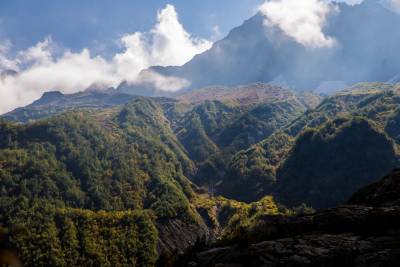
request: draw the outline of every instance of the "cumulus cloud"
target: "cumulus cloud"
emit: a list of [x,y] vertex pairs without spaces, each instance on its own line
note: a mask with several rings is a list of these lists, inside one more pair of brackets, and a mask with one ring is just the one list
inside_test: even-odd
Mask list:
[[265,24],[269,27],[277,27],[281,30],[288,36],[292,38],[299,43],[307,47],[317,48],[332,47],[335,43],[335,39],[324,34],[323,29],[326,23],[327,16],[336,10],[335,6],[326,1],[318,0],[268,0],[260,6],[259,10],[265,17]]
[[[122,37],[121,41],[126,50],[122,53],[118,54],[113,58],[118,68],[119,75],[123,75],[133,70],[137,73],[141,70],[151,66],[182,65],[188,61],[195,55],[200,53],[210,48],[212,43],[206,40],[192,37],[183,27],[178,19],[178,15],[175,9],[172,5],[167,5],[163,10],[159,11],[157,16],[158,22],[152,30],[146,33],[142,33],[138,32],[133,34],[129,34]],[[128,82],[134,82],[137,76],[131,73],[127,78]]]
[[195,55],[203,52],[211,47],[212,43],[206,40],[191,36],[179,21],[177,13],[172,5],[168,5],[157,13],[157,24],[148,32],[138,32],[124,35],[119,41],[121,45],[121,51],[108,60],[101,56],[93,56],[87,48],[78,53],[66,50],[56,57],[54,50],[55,44],[50,37],[23,51],[18,52],[12,59],[8,56],[11,46],[9,42],[0,43],[0,74],[6,70],[16,70],[17,74],[0,76],[0,114],[11,110],[16,107],[28,104],[39,97],[43,92],[51,90],[59,90],[65,93],[71,93],[84,90],[90,87],[100,88],[115,87],[123,81],[136,85],[141,84],[150,85],[160,90],[171,91],[176,91],[191,84],[187,81],[176,77],[166,77],[151,71],[140,72],[154,65],[162,66],[181,65],[187,62]]

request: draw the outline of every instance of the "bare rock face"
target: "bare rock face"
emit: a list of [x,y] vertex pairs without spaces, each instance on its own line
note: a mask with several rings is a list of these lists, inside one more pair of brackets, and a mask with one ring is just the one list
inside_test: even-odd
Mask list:
[[165,222],[159,223],[158,222],[157,226],[159,237],[158,249],[159,253],[163,253],[167,252],[172,253],[182,253],[189,247],[193,246],[199,239],[210,240],[214,240],[215,238],[213,231],[204,224],[200,223],[198,224],[185,222],[181,220],[176,219],[174,220],[169,220]]
[[180,264],[185,267],[189,263],[193,266],[397,266],[400,261],[400,204],[400,171],[396,170],[379,182],[362,189],[352,197],[347,205],[318,212],[314,214],[296,217],[274,216],[266,216],[258,226],[250,231],[244,238],[226,243],[221,247],[216,246],[207,250],[195,253],[186,257]]

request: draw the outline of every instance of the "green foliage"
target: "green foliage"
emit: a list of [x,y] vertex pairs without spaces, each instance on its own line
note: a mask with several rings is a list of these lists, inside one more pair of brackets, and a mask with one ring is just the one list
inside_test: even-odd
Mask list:
[[[75,112],[63,114],[52,118],[25,125],[19,125],[1,122],[0,163],[0,221],[10,229],[10,237],[24,263],[29,266],[41,266],[47,263],[53,266],[153,266],[157,258],[156,246],[158,237],[155,227],[156,223],[176,219],[197,225],[199,219],[190,204],[190,199],[194,197],[191,183],[184,174],[192,172],[194,168],[163,115],[161,108],[151,100],[138,99],[119,110],[113,110],[101,112]],[[156,216],[148,216],[147,208]]]
[[[293,93],[282,100],[280,95],[275,100],[242,105],[232,101],[207,101],[191,105],[162,98],[154,99],[135,97],[133,101],[121,107],[71,112],[24,125],[0,121],[0,222],[8,229],[10,242],[17,250],[24,263],[29,266],[154,266],[158,255],[156,248],[159,240],[174,222],[196,229],[204,230],[206,226],[224,239],[251,240],[250,231],[262,226],[262,218],[279,214],[291,215],[311,212],[311,207],[320,208],[341,203],[356,189],[378,178],[397,165],[400,141],[399,114],[400,95],[398,87],[379,84],[363,84],[326,99],[317,107],[302,114],[305,108],[317,100],[293,97]],[[173,262],[174,250],[166,250],[158,263],[167,265]],[[250,203],[244,203],[219,197],[213,198],[215,193]],[[269,194],[294,209],[289,210],[275,202]],[[194,185],[187,177],[200,185],[209,188],[208,193]],[[161,230],[158,237],[157,228]]]
[[326,124],[320,129],[310,129],[299,136],[289,156],[277,172],[278,186],[277,194],[281,202],[290,206],[295,206],[305,203],[316,208],[331,207],[347,200],[354,191],[382,176],[396,166],[396,156],[392,141],[387,138],[385,134],[376,129],[367,119],[356,118],[351,120],[345,119],[338,119]]
[[[227,174],[228,183],[222,185],[222,190],[227,196],[248,201],[258,200],[263,194],[273,194],[280,196],[279,200],[291,205],[299,205],[303,202],[314,207],[323,207],[335,205],[345,200],[352,191],[376,179],[398,165],[398,148],[400,132],[397,126],[398,122],[398,107],[400,103],[400,91],[398,85],[376,83],[356,85],[352,88],[327,98],[316,108],[308,111],[264,140],[243,151],[238,152],[232,157]],[[352,118],[362,118],[374,126],[357,127],[355,122],[351,130],[345,130],[343,134],[339,134]],[[293,189],[287,182],[297,180],[299,188]],[[346,185],[340,181],[344,176],[353,181]],[[301,145],[310,134],[309,141]],[[330,193],[334,188],[338,193]],[[306,183],[307,187],[302,187],[302,183]],[[380,156],[385,160],[375,159]],[[301,196],[294,196],[302,191]],[[263,192],[254,195],[253,192]],[[314,136],[321,136],[320,140]],[[391,139],[397,142],[392,144]],[[326,183],[327,179],[332,182]],[[322,197],[326,200],[321,202]]]
[[20,257],[24,264],[30,266],[153,266],[157,257],[156,245],[158,240],[156,228],[151,215],[145,211],[117,211],[113,212],[103,211],[94,212],[88,210],[54,206],[45,201],[35,200],[22,204],[17,200],[10,202],[10,206],[1,207],[7,210],[2,210],[10,219],[5,221],[5,225],[9,225],[10,233],[10,242],[17,248]]
[[[179,139],[185,147],[191,159],[195,161],[198,168],[194,181],[201,185],[205,185],[210,188],[232,174],[226,174],[227,164],[233,154],[242,149],[246,149],[251,145],[256,143],[266,138],[298,116],[304,111],[304,106],[294,99],[286,99],[281,101],[261,103],[245,106],[237,105],[233,106],[217,101],[206,101],[195,106],[193,109],[177,120],[176,124],[179,125],[175,130]],[[269,178],[261,178],[262,181]],[[263,192],[259,192],[261,196]]]
[[247,150],[238,152],[230,161],[229,170],[227,177],[220,190],[225,196],[236,199],[248,202],[255,201],[272,192],[276,183],[276,168],[289,152],[292,144],[293,144],[293,138],[282,132],[277,132],[259,144],[253,146]]
[[278,210],[278,206],[272,196],[265,196],[259,201],[248,204],[241,202],[220,197],[212,198],[197,198],[195,204],[197,209],[201,209],[207,214],[208,220],[212,222],[212,227],[218,229],[222,230],[221,239],[228,239],[234,236],[242,228],[250,227],[257,223],[259,217],[270,215],[277,215],[282,212]]

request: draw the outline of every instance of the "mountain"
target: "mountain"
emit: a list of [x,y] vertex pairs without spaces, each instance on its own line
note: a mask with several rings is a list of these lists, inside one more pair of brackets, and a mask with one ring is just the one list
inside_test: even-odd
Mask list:
[[0,199],[1,221],[3,227],[7,227],[11,244],[18,252],[23,263],[30,266],[45,265],[78,265],[97,266],[122,264],[144,266],[153,266],[159,253],[184,249],[201,237],[212,238],[214,230],[208,227],[196,209],[197,187],[190,182],[184,174],[193,171],[193,164],[173,134],[160,106],[152,100],[140,98],[118,109],[106,109],[97,113],[86,111],[74,111],[36,122],[23,125],[4,122],[0,123],[0,178],[2,182]]
[[213,100],[243,106],[254,104],[269,103],[289,100],[293,99],[300,102],[307,108],[312,108],[318,105],[322,98],[320,95],[311,93],[312,92],[306,91],[296,92],[277,85],[262,83],[255,83],[251,84],[232,87],[212,86],[180,94],[176,98],[179,100],[186,103],[200,103],[209,100]]
[[220,88],[210,87],[188,93],[178,97],[181,106],[193,105],[193,108],[171,120],[177,137],[187,150],[190,158],[194,160],[198,169],[193,181],[200,185],[213,188],[215,184],[220,182],[225,175],[226,165],[232,155],[241,149],[245,149],[269,136],[304,112],[308,107],[316,105],[321,100],[318,96],[311,93],[297,93],[278,86],[259,83],[230,88]]
[[[278,27],[265,24],[265,16],[259,13],[231,31],[228,36],[184,65],[175,67],[153,67],[143,72],[145,85],[122,83],[118,87],[101,91],[92,89],[72,94],[64,94],[58,91],[46,92],[35,102],[0,116],[0,266],[307,266],[397,266],[400,259],[400,89],[399,78],[400,16],[386,8],[377,0],[366,0],[359,4],[336,3],[337,10],[327,17],[324,33],[336,41],[332,47],[315,48],[306,47],[287,36]],[[175,92],[165,92],[153,87],[151,78],[164,76],[191,86]],[[0,75],[16,75],[12,70]]]
[[[200,185],[206,185],[217,183],[224,174],[227,162],[232,154],[262,140],[303,113],[306,109],[316,106],[321,100],[321,96],[308,92],[296,92],[277,86],[260,83],[256,83],[242,86],[217,88],[210,87],[191,92],[182,93],[174,98],[151,98],[161,107],[172,130],[181,145],[186,149],[189,158],[195,162],[197,170],[192,179]],[[72,110],[89,110],[93,112],[112,108],[117,109],[125,104],[139,98],[133,95],[122,93],[118,90],[111,90],[104,91],[89,91],[68,95],[64,95],[58,92],[47,92],[41,98],[30,105],[15,110],[2,116],[6,119],[21,122],[33,121]]]
[[[168,136],[174,140],[168,142],[183,162],[185,176],[197,185],[203,187],[211,193],[242,201],[251,202],[260,200],[266,195],[274,195],[279,202],[291,207],[299,206],[303,203],[317,209],[335,206],[343,202],[354,190],[371,182],[398,165],[398,148],[400,132],[398,123],[399,86],[385,83],[361,83],[321,100],[320,96],[307,92],[295,92],[279,86],[259,83],[234,87],[209,87],[184,93],[174,98],[143,98],[111,90],[104,92],[90,91],[66,96],[56,92],[47,93],[40,99],[31,105],[6,114],[4,118],[23,122],[78,108],[94,114],[115,112],[130,101],[151,99],[163,120],[152,124],[152,129],[158,129],[161,122],[169,128]],[[129,120],[139,124],[152,119],[134,116]],[[335,195],[330,193],[332,188],[337,188]],[[136,108],[135,113],[139,114],[142,108]],[[158,131],[151,135],[160,135]],[[365,146],[365,142],[372,144]]]
[[[297,242],[295,224],[307,230],[310,222],[322,218],[318,227],[333,229],[325,220],[356,214],[356,218],[382,213],[384,219],[388,211],[353,208],[342,208],[332,211],[320,211],[321,216],[309,215],[313,208],[320,210],[342,204],[358,189],[373,182],[398,165],[398,149],[400,132],[398,126],[399,85],[380,83],[362,83],[323,99],[311,92],[297,92],[275,85],[256,83],[243,86],[227,87],[210,87],[188,92],[172,98],[134,96],[113,90],[104,92],[90,91],[70,95],[48,92],[32,104],[4,115],[0,122],[0,221],[7,243],[0,246],[15,251],[25,265],[118,265],[167,266],[185,251],[205,249],[215,242],[246,242],[248,228],[261,238],[271,234],[275,238],[294,238],[289,242]],[[313,234],[300,241],[309,244],[316,240],[319,244],[349,242],[349,247],[358,245],[342,235],[330,240],[334,230],[320,231],[325,235],[321,240]],[[343,230],[361,234],[351,226]],[[204,260],[209,258],[216,251],[205,253]],[[238,253],[234,248],[228,248],[227,253]],[[375,226],[374,221],[362,227]],[[383,247],[385,243],[370,241]],[[263,252],[270,248],[260,245]],[[297,219],[296,214],[307,216]],[[276,246],[287,245],[279,241]]]
[[[383,83],[361,83],[321,100],[320,96],[307,92],[295,92],[279,86],[259,83],[234,87],[209,87],[184,93],[174,98],[143,98],[111,90],[104,92],[90,91],[66,96],[56,92],[46,93],[43,97],[31,105],[6,114],[4,118],[22,122],[80,108],[94,115],[115,112],[134,100],[151,101],[156,107],[157,115],[151,115],[164,118],[152,124],[151,129],[161,129],[168,128],[168,134],[162,133],[172,141],[161,140],[168,143],[183,164],[185,176],[197,185],[203,187],[211,193],[242,201],[251,202],[260,200],[266,195],[273,195],[279,202],[291,207],[299,206],[303,203],[317,209],[335,206],[343,202],[354,190],[371,182],[398,165],[398,149],[400,130],[398,126],[399,85]],[[129,120],[138,124],[151,122],[151,118],[131,116]],[[147,106],[135,108],[134,114],[140,114]],[[337,189],[330,199],[326,197],[333,187]],[[160,132],[151,132],[150,135],[160,135]],[[365,146],[365,141],[371,145]]]
[[395,167],[398,159],[393,142],[368,121],[363,119],[348,120],[344,119],[338,119],[324,125],[319,130],[309,130],[302,133],[297,139],[289,155],[279,168],[276,175],[277,183],[276,195],[281,202],[289,206],[296,206],[305,203],[319,209],[334,206],[343,202],[357,189],[376,180]]
[[361,190],[353,196],[347,205],[321,211],[317,213],[292,217],[284,216],[266,216],[260,217],[258,222],[252,226],[242,229],[236,236],[228,238],[211,246],[200,247],[189,252],[175,261],[175,266],[226,266],[397,266],[400,258],[399,244],[400,246],[399,224],[400,220],[399,195],[393,188],[399,188],[400,171],[396,170],[382,180]]
[[[277,199],[290,206],[295,206],[304,203],[316,208],[322,208],[331,207],[342,203],[354,190],[375,180],[398,165],[398,158],[399,130],[397,126],[399,98],[399,85],[395,85],[380,83],[362,83],[345,90],[323,100],[321,104],[314,109],[310,109],[287,125],[264,140],[246,150],[241,151],[233,156],[224,179],[227,183],[220,186],[220,193],[228,197],[248,201],[253,201],[266,194],[274,194]],[[328,193],[331,198],[328,202]],[[297,198],[298,194],[302,196]]]
[[211,49],[195,57],[183,66],[175,67],[153,67],[151,70],[163,75],[182,78],[191,82],[190,90],[215,85],[230,86],[258,82],[267,82],[286,86],[298,89],[313,89],[325,92],[340,89],[347,85],[363,81],[378,81],[385,82],[397,78],[400,65],[400,57],[396,50],[400,45],[400,35],[396,25],[400,25],[400,15],[389,10],[376,0],[367,0],[361,4],[351,6],[343,3],[337,4],[339,11],[327,17],[327,26],[323,29],[326,35],[336,39],[336,45],[331,48],[313,48],[305,47],[286,36],[277,28],[266,27],[264,23],[264,16],[259,13],[231,31],[224,39],[215,43]]
[[[272,197],[266,197],[251,205],[219,197],[214,198],[190,181],[197,171],[197,163],[181,141],[176,126],[180,119],[203,105],[220,106],[233,111],[227,115],[234,118],[256,108],[259,104],[243,106],[237,105],[229,106],[219,101],[209,101],[199,105],[189,106],[174,99],[133,97],[124,105],[127,96],[119,94],[88,92],[71,95],[64,95],[58,92],[50,92],[28,107],[19,109],[4,118],[23,118],[17,123],[8,121],[3,118],[0,123],[0,179],[1,183],[0,202],[0,222],[7,231],[8,246],[15,250],[23,263],[30,266],[45,265],[78,265],[97,266],[121,264],[143,266],[152,266],[160,255],[169,255],[192,246],[198,240],[212,240],[223,232],[229,232],[256,215],[280,213]],[[19,116],[27,110],[51,110],[51,106],[56,108],[48,113],[35,113],[35,118],[44,117],[25,123],[20,122],[31,120],[29,116]],[[89,108],[96,102],[105,103],[94,108]],[[210,112],[210,118],[217,118],[216,113]]]
[[[125,253],[120,247],[131,241],[127,240],[116,243],[117,235],[127,235],[138,236],[138,243],[129,245],[134,246],[141,244],[148,247],[144,260],[152,260],[157,253],[156,249],[174,249],[183,248],[189,243],[195,241],[198,235],[208,235],[208,230],[188,201],[194,196],[192,184],[183,174],[193,171],[193,165],[171,131],[159,106],[150,100],[139,99],[117,110],[109,109],[96,113],[85,111],[75,111],[25,125],[12,124],[5,122],[1,123],[0,137],[1,179],[2,183],[1,204],[3,225],[16,227],[9,230],[19,251],[28,251],[22,257],[28,265],[38,265],[38,261],[53,260],[47,257],[54,257],[58,260],[67,260],[64,254],[57,255],[48,252],[54,249],[76,253],[78,247],[84,248],[77,261],[91,257],[104,264],[112,251],[103,251],[110,234],[114,243],[109,245],[119,247],[119,259],[110,259],[111,262],[131,260],[130,257],[138,257],[133,250]],[[193,231],[196,235],[185,235],[184,241],[176,242],[171,238],[169,244],[158,243],[158,234],[166,240],[174,234],[171,226],[180,223],[182,227],[187,223],[188,234]],[[64,247],[56,234],[64,227],[76,227],[70,238],[74,238],[74,247]],[[50,224],[54,232],[36,240],[33,233],[40,231],[41,223]],[[47,247],[38,247],[37,258],[28,250],[30,242],[48,242],[50,247],[46,253]],[[138,221],[145,220],[140,228],[130,233],[129,226]],[[97,224],[109,224],[110,228],[97,229]],[[114,227],[119,229],[111,233],[104,233]],[[140,241],[140,230],[146,235]],[[96,244],[100,245],[98,249],[92,247]],[[24,227],[28,227],[28,232],[23,231]],[[120,228],[122,224],[129,228]],[[81,235],[87,239],[80,240]]]
[[2,115],[2,117],[13,121],[26,122],[40,119],[61,113],[66,111],[78,109],[102,109],[125,104],[135,98],[134,96],[121,93],[117,93],[112,89],[101,91],[86,90],[88,91],[65,95],[58,91],[46,92],[42,95],[42,97],[31,104],[27,106],[18,108],[6,114]]

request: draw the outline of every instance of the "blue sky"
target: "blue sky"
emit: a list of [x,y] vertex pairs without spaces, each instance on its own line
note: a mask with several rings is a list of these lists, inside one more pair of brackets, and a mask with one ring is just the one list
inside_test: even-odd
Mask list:
[[66,1],[50,0],[0,0],[0,38],[11,41],[15,49],[23,49],[36,43],[49,35],[59,44],[76,51],[86,47],[93,49],[101,42],[103,48],[111,48],[115,40],[123,34],[138,31],[146,31],[155,23],[157,10],[164,8],[168,3],[174,5],[179,15],[180,20],[188,32],[194,35],[209,39],[216,37],[212,27],[218,26],[222,35],[226,34],[230,29],[241,24],[244,20],[252,15],[256,7],[261,4],[263,0],[231,0],[227,1],[217,0],[171,0],[167,1],[161,0],[116,0],[70,0]]

